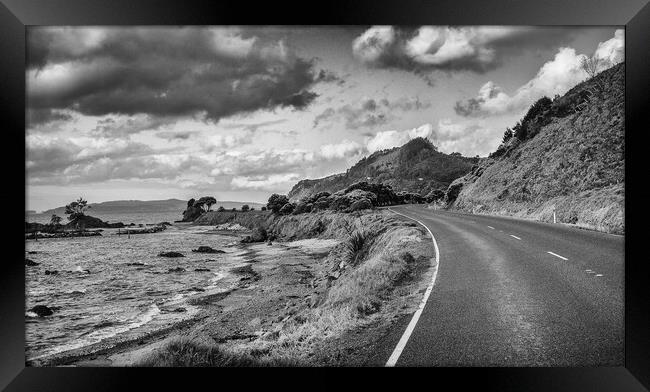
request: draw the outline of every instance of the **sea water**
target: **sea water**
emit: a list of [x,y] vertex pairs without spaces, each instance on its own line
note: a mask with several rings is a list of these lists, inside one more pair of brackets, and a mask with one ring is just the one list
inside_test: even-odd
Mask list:
[[[128,333],[171,324],[194,316],[200,310],[187,302],[189,298],[225,289],[219,283],[233,265],[240,261],[236,256],[241,250],[232,246],[238,238],[210,233],[210,227],[199,227],[181,224],[173,226],[162,232],[149,234],[117,235],[118,229],[104,229],[102,236],[30,240],[26,240],[26,257],[41,265],[26,267],[26,355],[28,360],[46,356],[85,346]],[[59,308],[50,316],[38,317],[28,310],[37,305]],[[206,254],[190,252],[199,246],[208,246],[226,251],[226,254]],[[158,257],[159,252],[174,251],[182,253],[186,257],[174,258]],[[45,270],[57,270],[58,274],[45,275]],[[168,272],[177,267],[183,268],[186,272]],[[206,268],[211,271],[194,271],[198,268]]]

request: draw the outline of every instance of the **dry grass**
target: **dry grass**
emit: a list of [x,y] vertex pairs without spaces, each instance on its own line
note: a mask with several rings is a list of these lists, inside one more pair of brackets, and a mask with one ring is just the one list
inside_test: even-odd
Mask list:
[[367,315],[377,312],[389,292],[409,273],[410,265],[415,261],[412,255],[406,251],[399,255],[383,254],[371,258],[350,273],[341,278],[330,290],[325,304],[334,307],[348,306],[356,311],[361,315]]
[[229,352],[216,345],[208,345],[204,343],[200,343],[187,338],[179,338],[168,343],[160,350],[153,353],[135,365],[137,367],[241,367],[284,366],[295,365],[291,362],[280,361],[273,358],[269,358],[262,360],[256,358],[250,355]]

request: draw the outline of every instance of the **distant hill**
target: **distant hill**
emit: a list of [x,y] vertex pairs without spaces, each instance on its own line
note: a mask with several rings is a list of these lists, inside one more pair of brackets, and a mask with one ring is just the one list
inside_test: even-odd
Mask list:
[[396,191],[405,191],[418,193],[424,196],[434,189],[445,190],[452,181],[466,174],[479,159],[463,157],[459,154],[446,154],[439,152],[429,140],[422,138],[415,138],[402,146],[376,152],[369,156],[362,159],[344,173],[334,175],[319,179],[300,181],[292,188],[288,195],[291,200],[295,201],[321,191],[336,192],[358,181],[379,182],[389,185]]
[[[89,204],[91,207],[88,213],[90,215],[96,214],[98,215],[139,213],[137,214],[148,213],[176,212],[180,215],[184,211],[187,206],[187,200],[171,199],[165,200],[150,200],[146,201],[136,200],[120,200]],[[250,207],[258,208],[264,205],[259,203],[229,201],[217,201],[217,204],[212,209],[217,209],[220,205],[227,209],[238,208],[247,203]],[[64,216],[65,206],[45,211],[40,214],[56,214],[60,216]]]
[[514,137],[502,144],[492,157],[452,184],[446,194],[452,208],[468,211],[526,217],[544,221],[552,221],[554,212],[558,221],[609,232],[624,233],[624,144],[625,64],[621,63],[576,86],[561,97],[539,101],[521,122],[520,138]]

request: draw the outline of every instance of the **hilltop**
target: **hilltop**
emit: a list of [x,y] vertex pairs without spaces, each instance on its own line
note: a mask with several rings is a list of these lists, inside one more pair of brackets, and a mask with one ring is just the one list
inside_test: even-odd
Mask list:
[[464,211],[514,216],[552,222],[554,211],[558,221],[607,232],[624,233],[624,97],[625,65],[621,63],[576,86],[561,97],[541,99],[535,104],[514,131],[514,136],[507,140],[486,160],[477,165],[465,176],[456,180],[447,190],[447,201],[451,208]]
[[457,153],[447,154],[437,151],[436,147],[428,140],[423,138],[415,138],[402,146],[376,152],[369,156],[362,159],[344,173],[334,175],[319,179],[308,179],[298,182],[287,195],[293,202],[323,191],[334,193],[360,181],[390,185],[396,191],[405,191],[419,194],[424,196],[433,190],[445,190],[453,180],[469,172],[473,164],[477,163],[480,159],[464,157]]

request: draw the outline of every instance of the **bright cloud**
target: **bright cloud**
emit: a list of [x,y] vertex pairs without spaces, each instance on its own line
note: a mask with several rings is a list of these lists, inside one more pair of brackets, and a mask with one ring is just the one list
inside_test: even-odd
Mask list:
[[[486,83],[480,88],[476,97],[463,101],[456,102],[455,109],[456,113],[463,116],[478,116],[495,115],[518,112],[528,107],[538,99],[544,96],[552,97],[563,94],[573,87],[587,78],[586,72],[582,69],[581,64],[586,55],[576,53],[574,48],[560,48],[553,59],[547,62],[540,68],[535,77],[516,90],[513,94],[509,94],[492,81]],[[624,30],[617,30],[614,38],[599,44],[594,56],[601,60],[601,70],[608,68],[615,64],[624,60]]]

